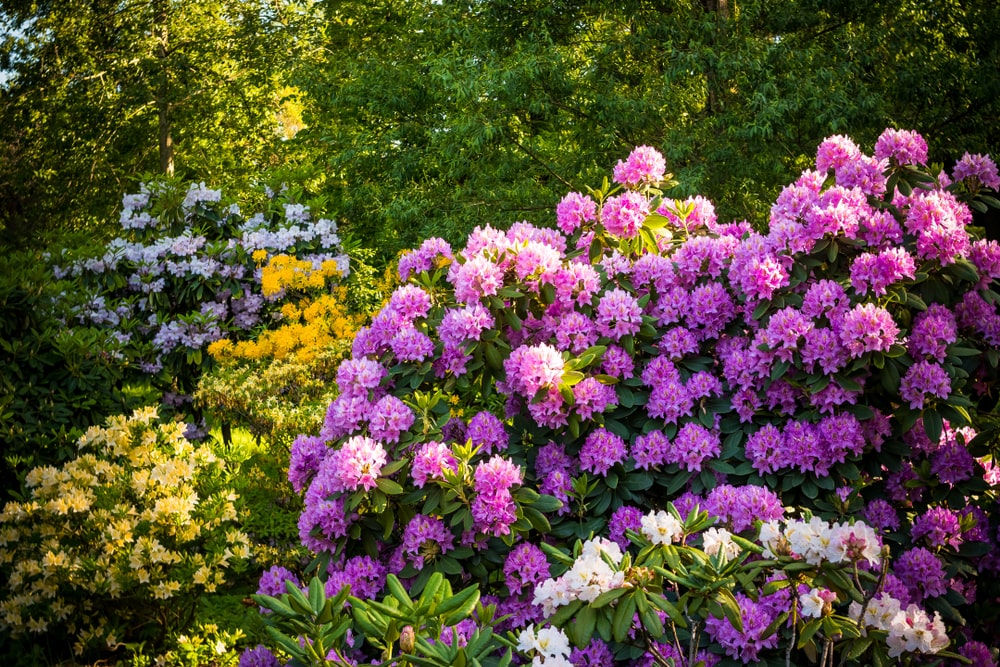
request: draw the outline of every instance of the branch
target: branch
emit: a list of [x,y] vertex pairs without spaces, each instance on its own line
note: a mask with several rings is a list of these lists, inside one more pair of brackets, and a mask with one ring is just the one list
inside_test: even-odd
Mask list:
[[561,176],[531,150],[512,136],[511,139],[515,145],[535,161],[539,164],[555,178],[565,186],[569,188],[573,188],[573,185]]

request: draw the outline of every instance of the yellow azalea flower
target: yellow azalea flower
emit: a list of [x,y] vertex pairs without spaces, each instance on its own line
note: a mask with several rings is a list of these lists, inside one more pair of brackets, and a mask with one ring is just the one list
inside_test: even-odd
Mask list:
[[192,578],[193,583],[199,585],[204,585],[208,582],[211,575],[211,569],[205,565],[201,565],[195,572]]
[[180,583],[175,581],[166,581],[157,583],[154,587],[154,598],[161,599],[167,599],[173,596],[176,592],[180,590]]
[[48,625],[47,621],[43,619],[37,619],[33,617],[30,617],[27,624],[27,627],[30,632],[37,633],[42,633],[47,629]]
[[232,341],[226,338],[222,338],[212,342],[208,345],[207,350],[209,355],[218,360],[227,358],[232,355],[233,345]]
[[42,558],[42,567],[51,574],[51,571],[62,568],[67,568],[70,564],[70,560],[67,554],[61,551],[55,553],[51,550],[46,552]]

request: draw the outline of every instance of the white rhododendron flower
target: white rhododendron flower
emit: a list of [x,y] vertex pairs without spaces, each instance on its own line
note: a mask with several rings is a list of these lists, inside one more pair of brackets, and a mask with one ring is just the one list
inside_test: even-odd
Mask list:
[[732,540],[732,534],[724,528],[713,528],[706,529],[702,536],[703,544],[703,549],[705,553],[711,556],[715,556],[721,554],[727,561],[737,557],[740,552],[740,546]]
[[641,520],[641,533],[654,544],[669,544],[680,539],[682,533],[682,525],[678,519],[668,512],[661,510],[660,511],[643,516]]

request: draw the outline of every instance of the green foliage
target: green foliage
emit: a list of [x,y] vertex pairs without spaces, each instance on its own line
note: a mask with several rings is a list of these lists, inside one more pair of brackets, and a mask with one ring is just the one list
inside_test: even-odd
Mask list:
[[273,452],[261,447],[251,456],[238,464],[238,472],[232,478],[233,491],[239,495],[235,502],[242,530],[247,533],[250,540],[254,567],[259,571],[276,564],[291,568],[309,557],[308,551],[300,545],[297,524],[302,504],[300,498],[291,487],[287,479],[287,454],[280,448],[272,447]]
[[[513,648],[513,642],[493,632],[496,611],[494,605],[481,605],[479,588],[475,584],[453,594],[450,582],[439,573],[434,573],[422,587],[420,595],[415,600],[395,575],[389,574],[386,584],[389,593],[380,600],[364,600],[349,595],[349,587],[343,587],[335,597],[327,598],[322,580],[313,578],[304,592],[292,582],[286,582],[287,593],[278,597],[259,595],[253,597],[267,610],[263,620],[274,643],[290,656],[292,667],[324,667],[351,663],[344,659],[345,651],[366,644],[380,652],[382,661],[400,665],[420,665],[428,667],[450,667],[476,664],[503,667],[510,664],[511,654],[508,649],[502,658],[496,655],[499,650]],[[478,627],[465,642],[460,642],[455,625],[474,617]],[[353,645],[346,640],[349,628],[353,634]]]
[[41,228],[101,229],[112,216],[123,194],[142,173],[159,172],[215,181],[243,190],[260,176],[261,171],[281,162],[283,124],[284,71],[298,23],[310,14],[299,4],[257,2],[253,0],[128,0],[124,2],[40,3],[5,0],[0,3],[0,21],[4,28],[0,56],[7,76],[0,94],[0,225],[6,240],[14,244],[37,238]]
[[683,197],[697,192],[714,200],[723,219],[761,219],[781,186],[799,176],[822,137],[846,132],[869,145],[887,125],[917,129],[936,148],[931,160],[951,163],[964,145],[995,153],[1000,141],[994,120],[1000,111],[1000,8],[995,3],[911,0],[895,3],[760,0],[709,2],[674,0],[668,3],[513,0],[466,3],[400,2],[330,2],[323,49],[303,52],[297,71],[308,128],[293,140],[307,153],[328,161],[330,177],[325,186],[343,224],[387,256],[435,235],[455,243],[477,224],[506,225],[552,207],[564,192],[595,182],[606,165],[640,143],[660,148],[681,184],[671,195]]
[[69,458],[75,448],[74,443],[88,427],[128,408],[132,401],[122,391],[122,372],[106,330],[88,327],[67,328],[54,301],[55,295],[42,258],[30,252],[0,256],[0,449],[4,453],[0,469],[0,489],[10,492],[19,486],[19,478],[31,467],[60,463]]

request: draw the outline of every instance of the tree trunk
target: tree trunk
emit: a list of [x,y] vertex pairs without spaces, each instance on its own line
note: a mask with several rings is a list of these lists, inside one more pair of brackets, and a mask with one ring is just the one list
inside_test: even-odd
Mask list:
[[169,7],[169,0],[157,0],[154,22],[154,30],[158,40],[159,78],[156,100],[156,105],[158,116],[158,141],[161,172],[171,177],[174,173],[174,155],[170,114],[169,85],[169,68],[168,64],[169,48],[169,31],[168,27]]

